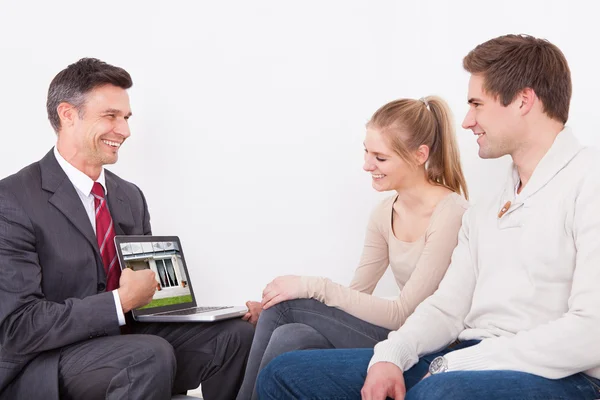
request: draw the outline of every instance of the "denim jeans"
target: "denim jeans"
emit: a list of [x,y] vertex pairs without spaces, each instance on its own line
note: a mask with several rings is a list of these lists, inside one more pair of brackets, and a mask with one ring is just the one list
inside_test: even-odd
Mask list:
[[355,317],[339,309],[327,306],[319,301],[311,299],[300,299],[282,302],[262,312],[257,325],[242,386],[237,396],[238,400],[258,399],[255,389],[256,378],[261,370],[272,360],[278,356],[290,351],[307,349],[372,348],[379,342],[386,338],[390,330],[369,323]]
[[[429,363],[436,357],[457,349],[475,345],[478,341],[466,341],[450,347],[440,352],[422,357],[417,364],[404,373],[404,377],[407,390],[406,400],[481,400],[573,400],[577,399],[588,400],[600,398],[600,381],[581,373],[557,380],[551,380],[527,373],[512,371],[460,371],[437,374],[422,380],[428,371]],[[301,352],[291,352],[276,358],[260,373],[257,383],[258,399],[361,399],[360,391],[364,383],[369,362],[373,354],[373,349],[340,349],[338,350],[313,350]]]

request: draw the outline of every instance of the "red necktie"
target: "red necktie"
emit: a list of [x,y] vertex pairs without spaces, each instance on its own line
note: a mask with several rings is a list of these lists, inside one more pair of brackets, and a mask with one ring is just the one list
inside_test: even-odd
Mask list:
[[107,204],[104,193],[104,189],[100,183],[96,182],[93,185],[92,192],[94,199],[96,222],[96,234],[101,256],[102,258],[107,279],[106,284],[106,291],[110,291],[119,288],[120,269],[117,263],[117,256],[114,241],[115,233],[111,216]]

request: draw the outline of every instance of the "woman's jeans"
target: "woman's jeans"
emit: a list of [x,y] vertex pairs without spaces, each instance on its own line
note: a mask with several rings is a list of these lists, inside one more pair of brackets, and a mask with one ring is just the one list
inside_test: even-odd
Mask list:
[[390,330],[369,323],[359,319],[339,309],[327,306],[317,300],[309,299],[299,299],[282,302],[262,312],[258,321],[247,365],[243,383],[237,398],[239,400],[257,399],[255,384],[258,373],[274,358],[289,351],[311,349],[372,348],[379,342],[386,339]]

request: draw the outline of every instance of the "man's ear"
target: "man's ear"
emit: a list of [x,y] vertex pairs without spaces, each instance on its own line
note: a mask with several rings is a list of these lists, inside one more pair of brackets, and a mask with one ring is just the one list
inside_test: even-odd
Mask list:
[[70,104],[71,103],[63,102],[58,105],[57,109],[57,113],[59,117],[61,124],[61,128],[72,126],[76,118],[78,118],[78,112],[77,108]]
[[426,145],[422,145],[417,148],[417,149],[415,153],[416,160],[418,166],[422,165],[426,163],[429,157],[430,150],[428,146]]
[[532,109],[534,105],[538,100],[537,96],[535,92],[532,88],[525,88],[518,94],[516,99],[519,103],[519,108],[521,115],[525,115],[529,113]]

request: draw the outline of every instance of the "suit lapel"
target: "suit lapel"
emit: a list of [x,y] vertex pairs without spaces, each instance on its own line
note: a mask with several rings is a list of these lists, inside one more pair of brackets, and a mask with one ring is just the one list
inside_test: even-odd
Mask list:
[[53,149],[40,161],[42,188],[52,194],[48,201],[61,212],[90,243],[94,249],[98,257],[100,257],[96,236],[82,203],[74,187],[58,163],[53,153]]
[[106,170],[105,171],[105,179],[107,187],[107,200],[110,213],[113,220],[116,235],[125,235],[130,233],[134,226],[134,221],[132,212],[124,192],[121,189],[113,174]]

